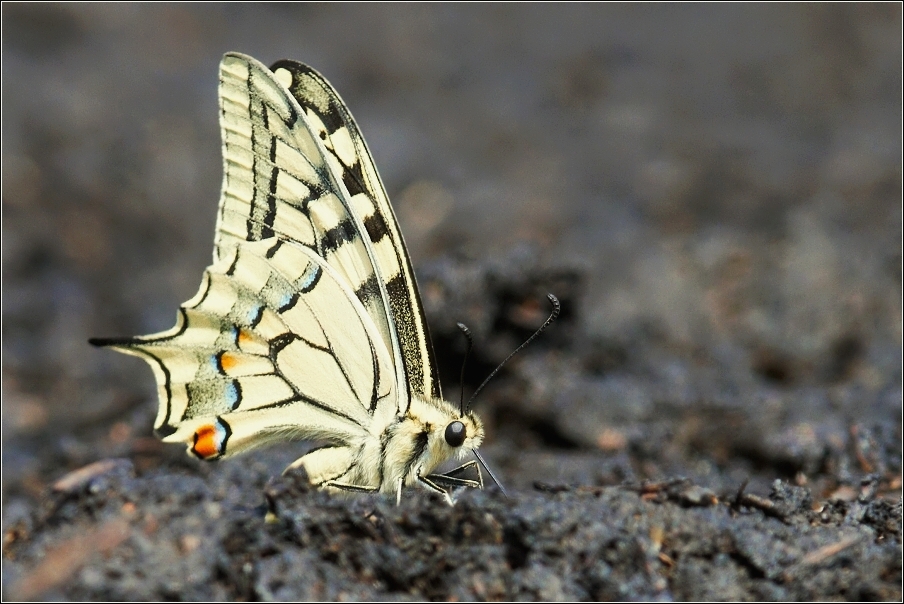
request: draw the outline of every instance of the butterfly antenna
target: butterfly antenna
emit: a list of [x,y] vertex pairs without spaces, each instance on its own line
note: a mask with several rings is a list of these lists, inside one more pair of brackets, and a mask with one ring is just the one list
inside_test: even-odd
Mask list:
[[[468,343],[461,369],[460,384],[460,412],[463,417],[465,412],[464,401],[464,375],[466,364],[473,346],[473,340],[472,335],[468,327],[464,324],[460,322],[456,325],[466,338]],[[473,450],[475,456],[480,464],[500,490],[505,497],[509,497],[504,487],[477,450]]]
[[473,346],[473,340],[472,335],[468,327],[460,322],[456,325],[466,338],[468,343],[461,369],[460,382],[460,413],[463,417],[465,413],[464,400],[464,375],[467,361]]
[[[473,401],[490,380],[497,374],[508,361],[529,344],[557,319],[560,313],[561,305],[557,297],[550,293],[546,295],[553,307],[552,312],[543,324],[523,343],[495,368],[471,396],[465,408],[466,411],[469,410]],[[484,465],[491,477],[492,475],[488,468]]]

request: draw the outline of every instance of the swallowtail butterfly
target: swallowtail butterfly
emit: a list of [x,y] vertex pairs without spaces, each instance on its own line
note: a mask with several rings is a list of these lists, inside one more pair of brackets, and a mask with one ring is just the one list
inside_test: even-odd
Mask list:
[[268,443],[293,438],[320,440],[330,444],[307,453],[292,465],[303,467],[312,483],[328,490],[393,493],[399,498],[403,487],[419,484],[448,498],[455,487],[483,487],[480,469],[473,460],[446,474],[431,473],[441,463],[475,454],[485,435],[480,419],[462,406],[458,409],[442,399],[433,352],[411,264],[396,219],[361,133],[341,98],[320,74],[300,62],[282,60],[268,68],[251,57],[229,52],[219,66],[219,100],[224,172],[212,264],[205,270],[199,292],[179,308],[176,327],[158,334],[124,339],[91,339],[91,343],[143,358],[151,365],[160,391],[155,430],[164,441],[186,443],[189,453],[206,460],[228,457]]

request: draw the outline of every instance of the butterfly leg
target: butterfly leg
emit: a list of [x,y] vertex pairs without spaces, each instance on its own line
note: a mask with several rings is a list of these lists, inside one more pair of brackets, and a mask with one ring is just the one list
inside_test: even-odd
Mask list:
[[361,493],[374,493],[378,491],[379,487],[355,485],[330,480],[320,484],[319,487],[324,488],[334,488],[343,491]]
[[[444,474],[430,474],[425,477],[418,477],[420,482],[429,489],[443,494],[450,505],[454,505],[455,499],[454,494],[456,489],[471,488],[483,488],[483,484],[482,475],[476,462],[472,460]],[[476,471],[476,479],[466,477],[466,475]]]
[[450,506],[454,506],[454,501],[451,495],[451,489],[446,489],[435,483],[432,479],[441,475],[429,475],[425,477],[418,475],[418,481],[429,490],[443,495]]
[[[449,487],[466,487],[483,489],[484,485],[480,468],[475,460],[471,460],[443,474],[432,474],[427,476],[434,482]],[[476,478],[473,477],[473,472],[476,472]],[[472,474],[472,478],[467,476],[467,474]]]

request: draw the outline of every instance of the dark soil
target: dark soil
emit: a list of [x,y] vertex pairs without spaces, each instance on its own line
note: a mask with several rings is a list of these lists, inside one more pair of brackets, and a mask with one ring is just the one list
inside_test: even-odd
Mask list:
[[[3,3],[3,597],[32,600],[452,600],[900,600],[902,596],[901,5],[361,6],[30,5]],[[216,62],[231,49],[271,62],[284,57],[309,62],[332,80],[358,119],[394,203],[417,270],[447,397],[457,401],[464,343],[454,323],[468,323],[476,340],[463,385],[466,395],[546,318],[548,291],[562,299],[561,319],[500,373],[474,405],[488,429],[483,452],[507,488],[463,493],[454,507],[419,489],[406,490],[401,505],[378,496],[336,497],[310,490],[303,475],[280,473],[310,445],[292,442],[218,464],[201,464],[151,437],[157,394],[144,363],[88,347],[88,337],[149,333],[170,327],[178,304],[192,296],[210,255],[220,168],[216,106]]]

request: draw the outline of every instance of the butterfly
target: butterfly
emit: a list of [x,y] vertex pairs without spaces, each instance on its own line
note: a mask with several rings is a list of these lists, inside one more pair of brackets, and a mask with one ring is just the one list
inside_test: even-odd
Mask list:
[[143,358],[153,369],[160,397],[154,431],[166,442],[186,443],[189,453],[207,461],[227,457],[270,443],[293,439],[321,440],[329,444],[310,451],[289,467],[303,467],[312,483],[329,491],[390,493],[399,500],[403,488],[418,484],[451,500],[451,492],[462,487],[483,488],[482,474],[474,459],[444,474],[432,473],[440,464],[472,454],[489,471],[477,451],[485,436],[481,420],[462,404],[457,408],[442,398],[432,346],[412,267],[395,215],[359,129],[339,95],[319,73],[300,62],[281,60],[269,68],[247,55],[228,52],[219,66],[219,102],[224,171],[212,264],[205,270],[199,292],[179,308],[175,328],[155,334],[130,338],[93,339],[89,342]]

